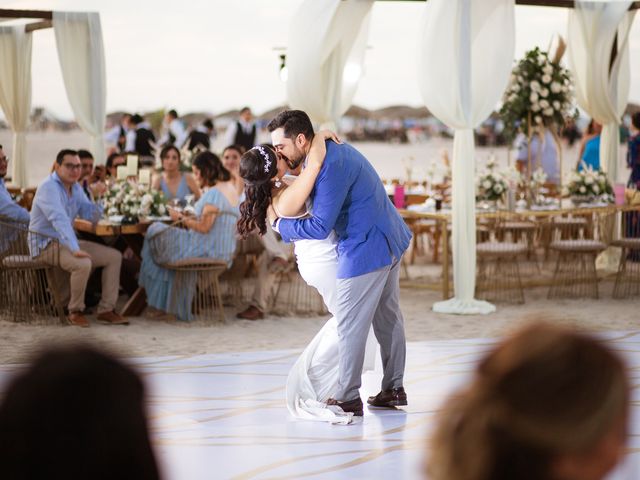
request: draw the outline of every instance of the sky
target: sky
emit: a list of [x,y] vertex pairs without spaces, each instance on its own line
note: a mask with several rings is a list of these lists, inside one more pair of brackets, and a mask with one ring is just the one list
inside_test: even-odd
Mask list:
[[[286,88],[279,76],[279,48],[286,48],[290,18],[304,0],[0,0],[1,8],[98,11],[101,16],[106,58],[107,84],[107,110],[147,111],[163,108],[174,108],[181,112],[207,111],[214,114],[248,105],[258,114],[286,102]],[[399,104],[423,106],[417,79],[417,44],[425,2],[395,1],[374,4],[363,76],[352,103],[372,109]],[[53,29],[34,32],[32,71],[33,82],[32,105],[45,107],[64,120],[73,116],[67,99],[58,62]],[[516,6],[516,59],[535,45],[546,50],[554,34],[566,36],[567,10],[562,8]],[[640,19],[635,20],[630,36],[631,82],[630,102],[640,103],[640,33]]]

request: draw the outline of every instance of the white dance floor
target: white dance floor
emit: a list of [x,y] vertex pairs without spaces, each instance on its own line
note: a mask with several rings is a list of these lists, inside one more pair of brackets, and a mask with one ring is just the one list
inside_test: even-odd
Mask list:
[[[409,406],[400,410],[366,410],[361,424],[342,426],[296,420],[290,417],[284,404],[284,386],[287,373],[299,351],[279,351],[138,359],[134,362],[145,377],[149,396],[152,433],[158,457],[166,480],[255,479],[373,479],[384,478],[419,479],[426,454],[426,440],[437,408],[448,394],[467,379],[479,355],[492,345],[492,340],[455,340],[409,343],[405,386],[409,397]],[[633,417],[627,459],[611,478],[616,480],[640,478],[640,396],[636,388],[633,393]],[[604,337],[629,361],[633,385],[638,385],[640,378],[640,332],[609,333]],[[376,371],[365,374],[361,394],[363,398],[378,392],[381,374],[379,365]],[[5,366],[0,369],[0,386],[4,387],[7,377],[16,366]]]

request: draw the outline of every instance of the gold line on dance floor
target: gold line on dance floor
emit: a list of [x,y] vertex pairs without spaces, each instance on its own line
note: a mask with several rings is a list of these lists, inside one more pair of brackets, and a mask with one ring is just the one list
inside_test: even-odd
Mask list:
[[[272,351],[134,359],[132,363],[144,377],[148,389],[149,409],[153,440],[166,480],[234,479],[238,480],[323,479],[422,478],[423,461],[427,454],[426,443],[435,414],[446,397],[467,380],[479,356],[494,344],[493,339],[471,339],[412,343],[408,345],[405,385],[409,396],[409,407],[396,410],[365,410],[363,422],[347,426],[337,426],[316,422],[296,420],[289,415],[284,402],[286,376],[298,353],[293,351]],[[640,396],[634,388],[632,422],[628,454],[625,463],[611,476],[611,480],[640,479]],[[640,332],[611,332],[602,336],[629,362],[632,386],[640,383]],[[376,370],[363,375],[362,397],[377,393],[382,374],[378,359]],[[16,369],[15,365],[0,366],[0,389]]]

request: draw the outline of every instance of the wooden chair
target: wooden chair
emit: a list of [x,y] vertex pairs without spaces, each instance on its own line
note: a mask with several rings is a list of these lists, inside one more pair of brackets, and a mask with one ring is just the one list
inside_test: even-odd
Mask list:
[[280,274],[275,294],[270,302],[272,311],[281,315],[292,315],[296,314],[309,315],[323,315],[328,313],[322,297],[315,288],[308,285],[301,276],[298,270],[294,259],[290,260],[291,266],[288,270]]
[[225,322],[224,308],[219,283],[219,277],[227,268],[227,262],[221,259],[200,257],[192,257],[175,260],[168,259],[165,254],[168,251],[190,251],[190,245],[184,243],[202,241],[196,236],[171,235],[173,228],[181,228],[181,223],[177,222],[170,227],[161,231],[148,239],[153,258],[159,266],[174,271],[175,275],[169,301],[169,311],[175,311],[178,304],[183,301],[185,295],[193,293],[191,305],[191,311],[196,319]]
[[[0,311],[15,322],[48,323],[54,318],[56,323],[66,321],[62,300],[58,284],[54,281],[53,270],[59,267],[59,243],[56,239],[28,230],[28,225],[3,218],[0,222]],[[48,258],[46,264],[42,259],[32,258],[28,247],[43,244],[47,240],[49,244],[47,251]]]
[[[577,222],[560,218],[552,219],[551,223],[553,239],[549,246],[550,250],[556,253],[556,264],[551,285],[548,292],[548,298],[581,298],[586,297],[599,298],[598,281],[595,262],[598,255],[605,250],[611,241],[615,213],[608,212],[601,214],[595,214],[595,218],[577,217],[584,218],[584,222]],[[573,225],[573,229],[567,234],[567,224]],[[554,226],[559,225],[559,232]]]
[[488,239],[478,242],[476,248],[478,268],[476,286],[476,297],[494,302],[513,303],[525,303],[524,295],[519,265],[519,258],[525,255],[528,250],[528,246],[521,238],[517,241],[505,235],[505,226],[509,224],[507,217],[500,216],[480,225],[476,232],[480,241],[488,235]]
[[640,294],[640,211],[631,211],[622,213],[622,237],[614,241],[610,244],[621,249],[620,260],[616,276],[613,293],[613,298],[620,299],[630,297],[638,297]]

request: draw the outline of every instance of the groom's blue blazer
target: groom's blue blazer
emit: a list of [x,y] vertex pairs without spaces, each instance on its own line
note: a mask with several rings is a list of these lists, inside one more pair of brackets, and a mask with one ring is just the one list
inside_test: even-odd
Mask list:
[[285,243],[303,239],[325,239],[334,228],[338,238],[338,267],[337,278],[343,279],[359,276],[379,269],[399,259],[410,244],[411,232],[389,199],[377,173],[364,156],[350,145],[326,141],[327,154],[311,195],[313,206],[312,216],[304,219],[280,219],[279,231]]

